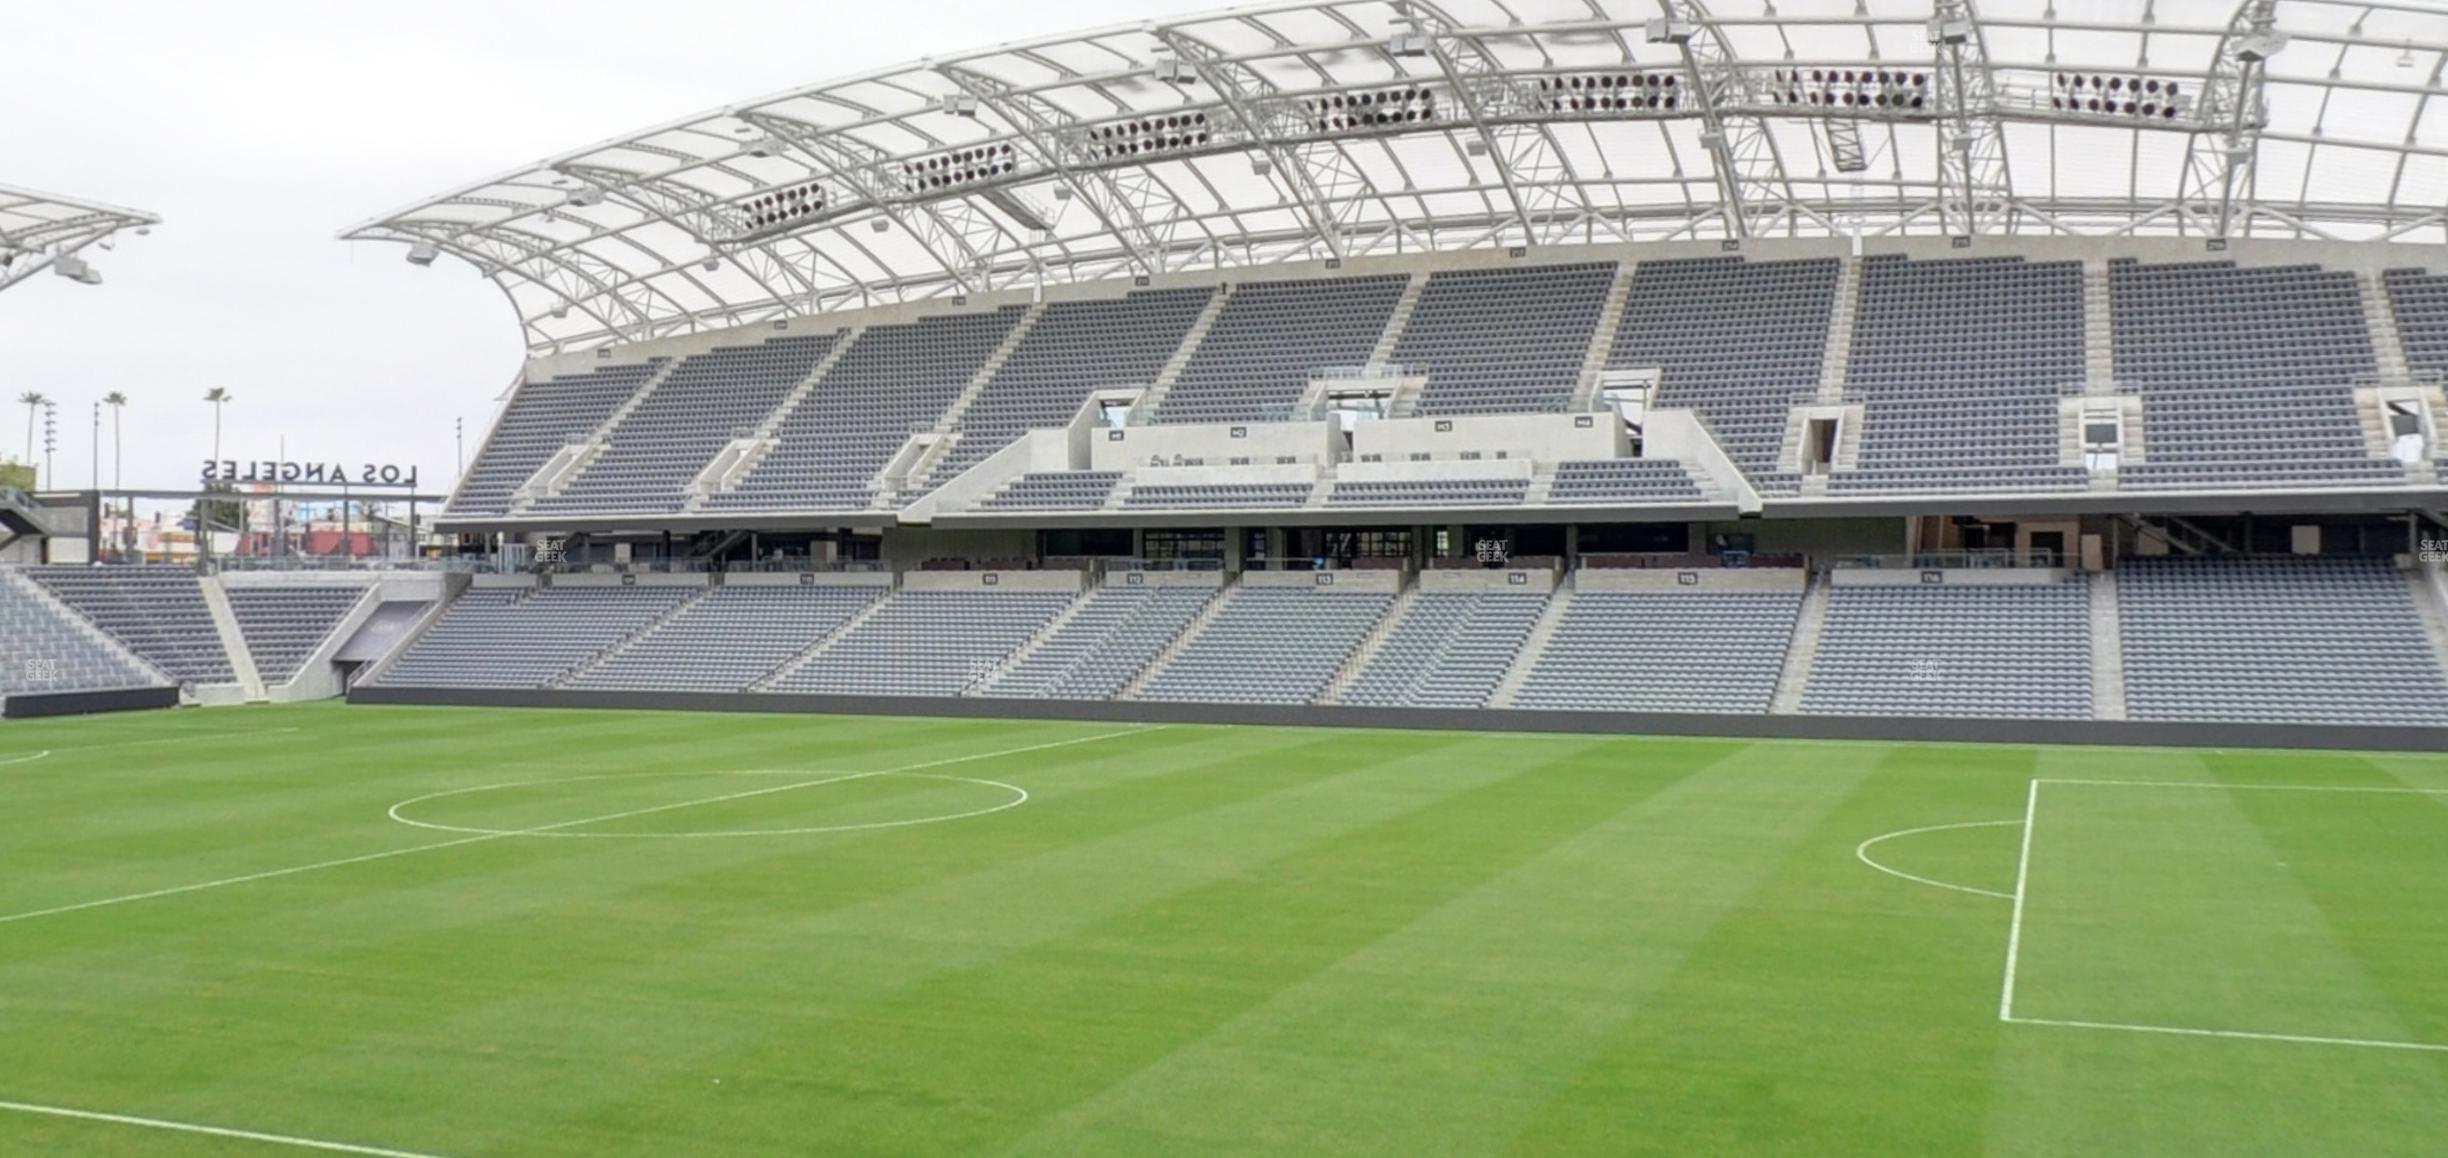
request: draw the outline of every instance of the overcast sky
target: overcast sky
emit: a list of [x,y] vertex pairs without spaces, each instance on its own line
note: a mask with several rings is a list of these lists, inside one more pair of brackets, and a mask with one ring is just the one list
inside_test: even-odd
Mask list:
[[[426,196],[579,146],[738,100],[926,56],[1222,6],[1219,0],[1070,0],[1059,6],[971,0],[878,4],[870,0],[736,0],[709,8],[625,0],[435,0],[409,7],[280,0],[196,3],[29,0],[9,4],[2,34],[15,46],[0,82],[0,182],[156,212],[164,226],[89,256],[108,281],[92,288],[43,274],[0,295],[0,451],[24,455],[27,411],[15,398],[36,389],[60,402],[57,468],[43,485],[88,486],[92,403],[113,389],[126,392],[124,482],[131,487],[190,487],[213,447],[209,386],[229,388],[223,458],[272,459],[284,437],[292,459],[415,464],[437,494],[454,478],[453,418],[464,418],[472,454],[524,352],[517,323],[501,294],[458,262],[413,269],[398,246],[334,241],[341,229]],[[112,455],[106,417],[100,469],[108,486]]]

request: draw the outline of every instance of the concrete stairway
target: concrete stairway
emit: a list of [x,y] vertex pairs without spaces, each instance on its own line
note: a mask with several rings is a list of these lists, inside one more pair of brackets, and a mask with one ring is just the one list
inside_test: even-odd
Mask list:
[[1824,572],[1812,574],[1804,597],[1770,709],[1772,714],[1794,714],[1799,711],[1812,667],[1815,663],[1831,600],[1832,576]]
[[1388,609],[1313,702],[1319,704],[1338,704],[1352,684],[1381,651],[1395,628],[1414,606],[1420,589],[1416,576],[1406,574],[1402,588]]
[[2111,395],[2116,393],[2113,342],[2113,311],[2106,259],[2095,258],[2084,261],[2085,393],[2089,395]]
[[1859,303],[1861,261],[1855,257],[1841,260],[1827,341],[1824,347],[1817,397],[1818,403],[1833,405],[1843,401]]
[[1425,287],[1428,275],[1424,273],[1414,273],[1399,298],[1390,316],[1385,330],[1371,353],[1367,366],[1372,373],[1382,372],[1391,362],[1397,347]]
[[2121,604],[2117,579],[2112,571],[2091,576],[2089,598],[2091,626],[2092,696],[2094,718],[2105,720],[2123,720],[2128,718],[2122,647]]
[[1207,629],[1231,601],[1236,589],[1236,576],[1228,575],[1224,585],[1191,622],[1152,660],[1123,687],[1115,698],[1125,700],[1134,700],[1155,675],[1171,664],[1189,644]]
[[1144,393],[1131,407],[1134,420],[1142,421],[1156,413],[1210,331],[1231,296],[1230,291],[1215,292],[1185,335],[1183,340]]
[[1575,574],[1567,573],[1559,584],[1505,676],[1491,695],[1488,706],[1492,708],[1514,708],[1516,697],[1553,639],[1577,588]]

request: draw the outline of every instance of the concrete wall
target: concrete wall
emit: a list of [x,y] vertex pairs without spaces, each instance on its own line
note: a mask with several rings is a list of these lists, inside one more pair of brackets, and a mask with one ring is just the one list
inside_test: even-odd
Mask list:
[[890,571],[847,571],[843,572],[736,572],[723,575],[723,585],[728,586],[801,586],[894,587],[896,576]]
[[1309,587],[1337,593],[1376,593],[1391,594],[1400,591],[1404,572],[1391,570],[1348,570],[1344,571],[1277,571],[1244,573],[1240,585],[1247,588],[1272,587]]
[[1144,468],[1157,455],[1169,461],[1179,454],[1221,466],[1233,458],[1248,457],[1253,464],[1274,464],[1279,457],[1291,456],[1305,463],[1332,461],[1338,439],[1331,423],[1322,422],[1157,425],[1095,430],[1089,440],[1089,464],[1095,470],[1114,471]]
[[1574,572],[1572,582],[1577,590],[1623,592],[1723,592],[1746,591],[1800,592],[1806,589],[1808,573],[1801,569],[1698,569],[1681,571],[1666,569],[1606,569],[1584,568]]
[[2062,582],[2073,572],[2063,569],[2028,568],[1907,569],[1876,569],[1847,568],[1830,571],[1831,581],[1834,586],[2047,586]]
[[1353,458],[1377,453],[1388,463],[1409,459],[1413,453],[1425,453],[1448,460],[1463,451],[1481,451],[1490,461],[1499,449],[1514,457],[1552,461],[1619,457],[1628,448],[1621,421],[1601,413],[1582,414],[1504,415],[1435,417],[1373,420],[1358,423],[1353,432]]
[[1515,710],[1434,710],[1055,700],[833,697],[744,693],[728,694],[513,691],[492,692],[361,687],[350,694],[351,703],[627,710],[683,710],[1133,722],[1155,724],[1240,725],[1698,736],[1733,738],[2306,749],[2448,751],[2448,729],[2371,727],[1949,719],[1945,718],[1743,715],[1691,715]]
[[1186,587],[1215,589],[1223,586],[1227,577],[1226,572],[1218,571],[1111,571],[1102,576],[1102,585],[1109,587]]
[[1075,593],[1084,589],[1088,576],[1086,572],[1063,570],[1039,571],[913,571],[903,574],[901,587],[910,591],[972,590],[988,589],[1007,591],[1058,591]]
[[1554,591],[1560,582],[1558,573],[1549,569],[1524,570],[1510,569],[1479,569],[1475,570],[1430,570],[1419,573],[1418,586],[1422,593],[1468,593],[1489,591],[1544,594]]

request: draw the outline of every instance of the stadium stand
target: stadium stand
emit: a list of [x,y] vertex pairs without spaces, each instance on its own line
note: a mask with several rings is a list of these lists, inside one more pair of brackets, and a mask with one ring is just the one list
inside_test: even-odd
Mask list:
[[794,585],[778,586],[724,585],[713,590],[597,662],[561,682],[579,690],[656,690],[742,692],[776,671],[803,650],[826,637],[886,592],[881,586]]
[[777,425],[775,447],[729,491],[710,496],[706,509],[721,511],[793,509],[863,509],[875,503],[874,480],[912,433],[934,427],[1024,315],[1021,306],[933,317],[910,323],[871,327],[859,335],[819,382]]
[[2352,387],[2378,373],[2359,286],[2353,273],[2306,266],[2240,267],[2226,261],[2150,265],[2119,258],[2110,264],[2116,374],[2121,388],[2142,395],[2148,461],[2123,467],[2120,482],[2128,489],[2219,488],[2402,483],[2402,465],[2369,456]]
[[24,573],[47,589],[54,597],[102,629],[141,658],[183,685],[224,684],[235,681],[233,668],[195,573],[183,569],[49,566],[28,568]]
[[1358,367],[1366,363],[1386,328],[1409,279],[1400,275],[1257,283],[1235,285],[1217,317],[1152,418],[1157,423],[1279,421],[1289,418],[1319,369]]
[[664,358],[615,366],[523,384],[516,392],[454,494],[449,510],[458,515],[502,515],[508,513],[514,493],[563,447],[585,439],[664,366]]
[[2230,560],[2128,559],[2118,574],[2128,712],[2136,719],[2448,726],[2448,677],[2425,635],[2407,580],[2387,559],[2286,558]]
[[1764,494],[1793,494],[1799,489],[1799,477],[1780,470],[1780,452],[1791,408],[1812,399],[1817,389],[1841,267],[1837,259],[1753,262],[1738,258],[1643,261],[1635,270],[1626,311],[1606,363],[1610,369],[1659,368],[1663,374],[1654,406],[1687,407],[1698,413],[1729,456]]
[[703,589],[675,587],[554,586],[535,589],[473,589],[465,593],[374,682],[383,687],[544,688],[666,614]]
[[685,489],[729,441],[751,434],[830,351],[840,334],[784,336],[752,346],[724,347],[686,359],[661,382],[610,432],[608,448],[560,493],[537,500],[534,508],[541,513],[616,510],[626,513],[672,513],[687,504]]
[[259,676],[267,684],[283,684],[296,675],[305,662],[368,593],[364,586],[328,585],[312,586],[234,587],[225,592]]
[[902,589],[892,594],[766,688],[774,692],[880,696],[889,695],[955,696],[974,688],[1079,597],[1069,592],[990,589]]
[[2402,268],[2385,271],[2384,281],[2409,370],[2448,375],[2448,275],[2431,274],[2427,270]]
[[1119,693],[1192,623],[1217,594],[1217,588],[1182,586],[1105,586],[1090,593],[1083,604],[1024,655],[980,690],[982,695],[1066,699],[1108,699]]
[[2083,267],[2079,262],[2027,262],[2020,257],[1913,261],[1896,254],[1862,260],[1859,301],[1845,386],[1847,400],[1864,404],[1858,465],[1831,477],[1832,493],[1891,491],[1972,492],[2086,488],[2089,474],[2082,466],[2060,463],[2061,396],[2082,391],[2086,371]]
[[2093,712],[2090,605],[2088,582],[2080,576],[2042,584],[1923,583],[1834,586],[1801,706],[1803,712],[1821,714],[2087,719]]
[[1253,508],[1298,507],[1307,503],[1314,489],[1311,483],[1172,484],[1142,484],[1133,486],[1124,499],[1125,508]]
[[1230,589],[1203,628],[1187,639],[1135,695],[1144,700],[1285,704],[1306,704],[1314,702],[1383,617],[1394,599],[1390,594],[1307,587],[1242,587]]
[[16,695],[160,686],[160,679],[139,669],[86,632],[85,628],[62,614],[52,603],[21,584],[12,572],[0,571],[0,699]]
[[1802,599],[1800,592],[1740,591],[1708,592],[1573,591],[1553,634],[1513,699],[1515,706],[1532,709],[1728,713],[1765,713],[1771,704]]
[[1104,505],[1122,478],[1121,472],[1055,472],[1026,474],[979,505],[985,510],[1064,509],[1096,508]]
[[1696,480],[1683,463],[1666,459],[1567,460],[1558,464],[1547,495],[1549,502],[1570,504],[1696,501],[1704,497]]
[[958,420],[959,440],[931,476],[933,483],[948,481],[1032,429],[1063,426],[1071,420],[1095,389],[1122,386],[1150,386],[1218,291],[1210,286],[1190,289],[1138,291],[1119,299],[1067,301],[1050,304]]
[[1618,266],[1612,263],[1438,272],[1429,278],[1393,354],[1399,366],[1425,369],[1428,380],[1415,405],[1418,415],[1446,415],[1561,411],[1573,395]]
[[1486,706],[1512,667],[1548,603],[1548,595],[1506,592],[1423,592],[1416,595],[1397,621],[1387,627],[1385,640],[1337,701],[1346,705],[1415,708],[1478,708]]
[[1339,481],[1328,496],[1328,504],[1338,506],[1389,505],[1424,507],[1445,505],[1456,506],[1487,506],[1518,505],[1524,501],[1529,487],[1528,479],[1427,479],[1411,481]]

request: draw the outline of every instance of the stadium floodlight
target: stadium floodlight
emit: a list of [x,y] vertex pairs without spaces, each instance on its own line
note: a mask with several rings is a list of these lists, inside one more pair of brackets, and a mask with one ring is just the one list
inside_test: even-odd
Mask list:
[[590,184],[581,186],[568,197],[568,204],[579,207],[591,207],[603,204],[606,194],[601,187]]
[[1471,137],[1464,142],[1464,150],[1467,155],[1474,158],[1485,158],[1489,153],[1489,148],[1485,138]]
[[768,158],[774,155],[779,149],[777,142],[769,135],[759,135],[742,141],[742,150],[752,157]]
[[1424,32],[1415,30],[1398,33],[1391,37],[1387,44],[1388,51],[1394,56],[1408,58],[1421,58],[1429,55],[1431,46],[1428,34]]
[[1661,17],[1648,20],[1645,25],[1645,39],[1649,44],[1687,45],[1695,36],[1695,27],[1691,22]]
[[721,267],[720,255],[708,255],[701,264],[701,268],[704,272],[711,273],[718,272]]
[[422,267],[430,267],[440,254],[439,246],[430,241],[421,240],[411,244],[405,259],[411,264]]
[[1155,59],[1152,75],[1160,82],[1180,86],[1187,86],[1197,83],[1198,75],[1188,62],[1177,56],[1160,56]]
[[52,268],[55,275],[86,285],[99,285],[103,281],[100,273],[80,257],[74,254],[63,254],[54,259]]
[[1944,46],[1962,46],[1971,40],[1972,28],[1970,20],[1961,18],[1950,19],[1941,17],[1930,20],[1925,28],[1928,44]]
[[871,232],[880,234],[888,231],[891,225],[887,218],[879,216],[871,221]]
[[941,99],[940,108],[945,114],[969,118],[977,118],[979,111],[979,102],[975,96],[965,93],[947,93]]
[[1270,175],[1273,166],[1272,159],[1264,154],[1254,154],[1251,159],[1251,170],[1254,175],[1262,177]]
[[2239,59],[2251,63],[2265,62],[2285,48],[2290,39],[2283,33],[2272,30],[2261,30],[2244,34],[2236,40],[2236,53]]

